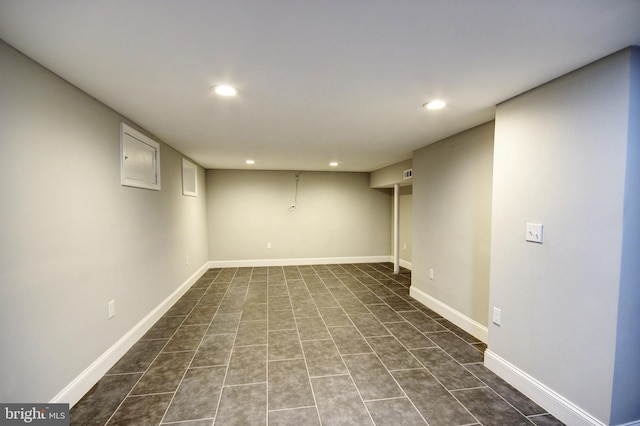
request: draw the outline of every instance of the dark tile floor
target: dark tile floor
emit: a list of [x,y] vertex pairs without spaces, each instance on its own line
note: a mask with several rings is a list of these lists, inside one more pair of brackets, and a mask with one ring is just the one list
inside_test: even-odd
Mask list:
[[353,264],[301,266],[210,269],[134,346],[71,411],[71,425],[144,425],[175,424],[195,426],[214,425],[443,425],[558,425],[563,424],[482,366],[484,344],[409,297],[410,271],[404,270],[394,276],[391,264]]

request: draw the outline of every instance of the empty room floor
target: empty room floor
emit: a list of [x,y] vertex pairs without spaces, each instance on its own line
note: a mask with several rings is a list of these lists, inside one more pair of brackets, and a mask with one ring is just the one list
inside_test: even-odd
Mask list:
[[71,410],[71,425],[145,425],[176,424],[193,426],[216,425],[485,425],[559,425],[563,424],[482,366],[485,345],[409,296],[410,272],[404,269],[395,275],[389,263],[210,269],[191,288]]

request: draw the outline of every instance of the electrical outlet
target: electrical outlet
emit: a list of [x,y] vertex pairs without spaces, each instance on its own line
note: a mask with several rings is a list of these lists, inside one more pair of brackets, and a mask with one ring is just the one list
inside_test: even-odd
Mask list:
[[429,270],[429,278],[430,280],[434,280],[434,271],[431,267]]
[[189,265],[189,256],[185,256],[185,264],[188,265]]
[[115,300],[112,300],[108,302],[108,319],[112,319],[115,315]]
[[525,237],[526,241],[531,242],[542,244],[543,240],[543,225],[534,223],[526,223],[526,233]]
[[501,309],[494,307],[493,310],[493,315],[492,322],[496,325],[501,325]]
[[272,246],[271,242],[267,242],[266,247],[267,245],[267,249],[271,249],[272,247]]

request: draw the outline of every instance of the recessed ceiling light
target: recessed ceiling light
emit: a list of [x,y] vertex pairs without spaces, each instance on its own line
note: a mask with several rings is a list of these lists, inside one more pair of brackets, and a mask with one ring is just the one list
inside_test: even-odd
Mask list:
[[217,94],[223,96],[234,96],[238,94],[239,93],[238,89],[232,86],[228,85],[216,85],[211,88],[212,92],[213,91]]
[[329,165],[331,167],[336,167],[338,166],[338,162],[330,162]]
[[255,161],[253,160],[246,160],[245,163],[249,165],[254,165],[255,163]]
[[434,100],[423,104],[424,105],[422,106],[429,110],[436,110],[444,108],[446,106],[446,102],[445,102],[441,100]]

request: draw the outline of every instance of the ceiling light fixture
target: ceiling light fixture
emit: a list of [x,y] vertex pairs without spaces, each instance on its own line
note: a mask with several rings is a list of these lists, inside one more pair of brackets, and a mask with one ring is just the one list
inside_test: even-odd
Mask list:
[[211,90],[217,94],[221,96],[225,96],[228,97],[237,95],[240,91],[238,89],[232,86],[228,85],[214,85],[216,86],[212,86]]
[[255,163],[255,161],[253,160],[246,160],[245,163],[249,165],[254,165]]
[[446,102],[445,102],[441,100],[434,100],[423,104],[423,107],[429,110],[436,110],[444,108],[446,106]]
[[331,167],[336,167],[338,166],[338,162],[330,162],[329,165]]

